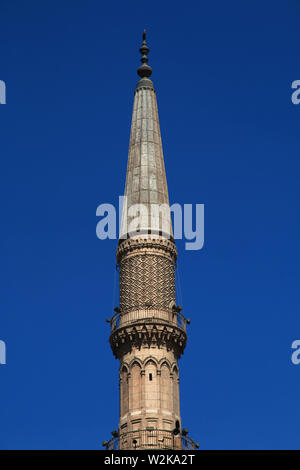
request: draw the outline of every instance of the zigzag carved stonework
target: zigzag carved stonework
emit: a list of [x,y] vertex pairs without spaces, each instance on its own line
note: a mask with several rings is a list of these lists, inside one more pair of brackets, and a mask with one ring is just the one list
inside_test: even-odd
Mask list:
[[175,266],[177,251],[174,243],[166,239],[129,239],[122,242],[119,247],[117,253],[117,259],[119,263],[120,271],[120,309],[123,314],[131,310],[136,310],[143,308],[147,305],[155,309],[168,310],[170,304],[176,300],[175,287]]
[[116,358],[120,359],[134,348],[139,349],[146,346],[150,348],[154,346],[158,348],[164,348],[169,351],[172,350],[177,360],[184,351],[187,339],[186,333],[182,329],[166,324],[154,322],[148,323],[144,323],[126,326],[117,329],[110,335],[110,344],[113,352]]
[[174,265],[171,261],[164,257],[146,254],[142,255],[137,254],[120,262],[120,307],[122,314],[132,310],[137,310],[148,305],[155,309],[168,310],[171,302],[175,302],[175,270]]

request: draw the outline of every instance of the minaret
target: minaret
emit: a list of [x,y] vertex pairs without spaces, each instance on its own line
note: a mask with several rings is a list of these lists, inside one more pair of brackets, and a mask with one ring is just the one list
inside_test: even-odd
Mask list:
[[[180,412],[178,360],[183,352],[186,344],[186,324],[189,323],[181,313],[182,308],[176,305],[175,282],[175,275],[177,252],[172,232],[168,193],[158,114],[156,95],[151,78],[152,70],[148,63],[149,48],[146,43],[146,34],[144,30],[142,47],[140,48],[142,65],[138,69],[139,80],[135,92],[133,109],[121,234],[116,255],[119,270],[120,294],[120,305],[115,309],[116,313],[110,321],[111,325],[110,344],[115,357],[120,360],[119,379],[120,403],[119,431],[113,433],[114,438],[103,444],[109,449],[168,449],[180,449],[194,446],[193,441],[186,436],[187,431],[182,429]],[[139,225],[133,230],[137,207],[140,216]]]

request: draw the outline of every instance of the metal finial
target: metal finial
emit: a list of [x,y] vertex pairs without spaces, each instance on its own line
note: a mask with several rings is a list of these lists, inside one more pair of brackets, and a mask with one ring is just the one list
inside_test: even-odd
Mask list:
[[142,64],[138,69],[137,71],[138,75],[142,78],[146,77],[150,77],[152,74],[152,69],[148,64],[147,66],[148,59],[147,54],[148,54],[150,50],[147,45],[146,42],[146,30],[144,30],[143,33],[143,41],[142,45],[140,49],[140,53],[142,54],[141,60]]

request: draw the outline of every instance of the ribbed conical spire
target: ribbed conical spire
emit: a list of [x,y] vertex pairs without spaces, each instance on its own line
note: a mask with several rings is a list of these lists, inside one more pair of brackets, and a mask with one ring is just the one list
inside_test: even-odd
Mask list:
[[[159,121],[156,97],[152,82],[149,78],[153,70],[145,63],[149,60],[146,55],[149,51],[146,41],[146,34],[144,30],[142,47],[140,49],[142,56],[142,64],[137,71],[141,78],[136,87],[133,110],[130,140],[125,193],[127,197],[127,208],[124,206],[121,234],[122,239],[129,232],[133,218],[130,207],[135,204],[142,204],[148,208],[148,217],[143,217],[140,226],[142,233],[159,233],[169,237],[172,233],[168,193],[164,162]],[[153,211],[152,204],[159,205],[165,204],[165,211],[160,212],[159,218]]]

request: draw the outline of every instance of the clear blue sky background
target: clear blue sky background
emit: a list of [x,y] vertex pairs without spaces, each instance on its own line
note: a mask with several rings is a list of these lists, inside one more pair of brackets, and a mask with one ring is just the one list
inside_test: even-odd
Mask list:
[[7,105],[0,106],[1,198],[1,261],[0,338],[7,343],[7,365],[0,367],[0,449],[97,449],[118,425],[118,362],[113,357],[108,343],[109,326],[104,320],[112,314],[115,267],[115,241],[99,241],[96,237],[96,207],[103,202],[117,203],[124,189],[131,116],[142,29],[148,29],[149,60],[157,93],[170,197],[171,202],[205,204],[205,247],[199,252],[185,252],[183,242],[178,243],[183,305],[185,315],[192,318],[186,352],[180,361],[182,422],[203,449],[300,449],[299,406],[300,367],[291,364],[291,342],[300,338],[299,305],[299,150],[300,107],[291,103],[291,82],[300,78],[299,43],[300,1],[280,1],[224,2],[174,1],[131,2],[0,0],[0,79],[7,83]]

